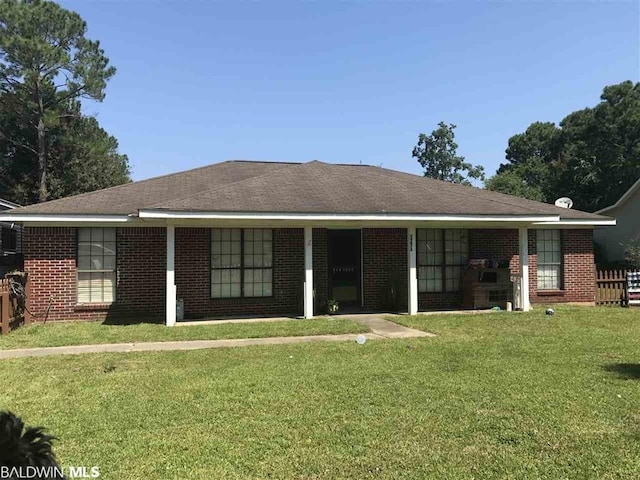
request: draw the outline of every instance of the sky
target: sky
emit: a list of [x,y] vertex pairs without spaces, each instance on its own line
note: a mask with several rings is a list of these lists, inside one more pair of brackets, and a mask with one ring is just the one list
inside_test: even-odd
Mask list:
[[640,81],[640,1],[409,1],[387,0],[322,1],[64,0],[58,3],[79,13],[88,24],[88,37],[99,41],[117,72],[109,83],[103,103],[85,102],[85,113],[96,115],[102,127],[119,140],[121,152],[129,156],[134,181],[231,159],[305,162],[313,159],[334,163],[364,163],[419,174],[422,168],[411,155],[419,133],[431,133],[440,121],[456,124],[457,152],[492,175],[503,160],[508,139],[535,121],[559,121],[570,112],[596,104],[604,86],[627,80]]

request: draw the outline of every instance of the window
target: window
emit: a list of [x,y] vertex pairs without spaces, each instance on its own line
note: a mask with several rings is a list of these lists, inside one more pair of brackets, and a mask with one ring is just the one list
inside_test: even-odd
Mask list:
[[462,289],[462,273],[468,262],[468,232],[463,229],[417,229],[417,238],[418,288],[419,292],[456,292]]
[[273,256],[272,229],[231,229],[213,229],[211,235],[211,298],[252,297],[267,297],[272,296]]
[[77,303],[111,303],[115,300],[116,278],[116,228],[78,228],[77,263],[78,278],[77,285]]
[[2,227],[1,242],[2,250],[6,252],[17,252],[17,231],[13,229],[5,227]]
[[537,285],[539,290],[559,290],[562,286],[561,281],[562,275],[561,230],[536,230],[536,246],[538,263],[537,276]]

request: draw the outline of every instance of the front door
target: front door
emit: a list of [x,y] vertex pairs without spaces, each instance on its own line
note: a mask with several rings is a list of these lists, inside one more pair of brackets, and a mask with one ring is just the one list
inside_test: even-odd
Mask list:
[[361,280],[360,276],[361,264],[361,230],[328,230],[328,256],[329,278],[329,298],[338,301],[341,310],[345,307],[359,307],[361,303]]

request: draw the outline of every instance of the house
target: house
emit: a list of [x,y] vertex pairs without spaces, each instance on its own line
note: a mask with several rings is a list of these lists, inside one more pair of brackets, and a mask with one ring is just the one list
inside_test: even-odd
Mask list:
[[[14,222],[0,222],[0,277],[4,277],[4,274],[12,270],[23,268],[22,259],[22,229],[20,225]],[[1,198],[0,199],[0,212],[14,209],[20,207],[20,205]]]
[[625,259],[625,253],[626,245],[632,240],[640,240],[640,179],[637,180],[620,198],[616,203],[597,212],[597,214],[611,216],[615,217],[617,221],[615,226],[607,228],[596,228],[594,232],[594,238],[598,246],[601,247],[605,262],[611,264],[622,263]]
[[462,279],[467,266],[473,258],[501,264],[521,280],[517,301],[526,310],[531,303],[594,302],[593,227],[616,223],[610,218],[373,166],[328,164],[317,161],[302,163],[230,161],[17,209],[0,215],[0,222],[25,222],[24,256],[31,286],[30,310],[37,315],[51,303],[50,319],[103,319],[112,316],[158,316],[172,326],[176,321],[176,297],[183,301],[186,318],[303,314],[308,318],[322,313],[328,299],[337,299],[341,306],[370,311],[417,311],[461,308],[463,302]]

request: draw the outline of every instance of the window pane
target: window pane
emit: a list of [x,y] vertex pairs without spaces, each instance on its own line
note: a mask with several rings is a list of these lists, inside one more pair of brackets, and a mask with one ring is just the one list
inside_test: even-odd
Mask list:
[[91,230],[87,228],[82,228],[78,229],[78,240],[84,242],[90,242],[91,240]]
[[90,273],[78,273],[78,283],[77,287],[78,301],[80,303],[90,303]]
[[453,267],[446,267],[446,291],[453,292],[460,291],[462,287],[462,273],[463,267],[459,266],[455,266]]
[[538,263],[538,289],[543,290],[559,289],[562,288],[562,263],[561,240],[561,230],[536,230],[536,247]]
[[426,277],[427,285],[426,292],[439,292],[443,290],[442,279],[442,267],[426,267]]
[[113,302],[115,299],[115,273],[103,273],[104,279],[103,289],[104,294],[103,301],[109,303]]
[[92,228],[91,231],[91,241],[93,242],[97,242],[102,243],[103,239],[104,241],[103,234],[103,229],[101,228]]
[[104,241],[107,242],[107,241],[114,242],[116,241],[116,232],[115,228],[105,228],[104,230],[103,228]]
[[90,270],[91,268],[91,257],[89,256],[84,256],[84,255],[78,257],[78,269],[81,270]]
[[116,277],[116,228],[79,228],[78,233],[78,252],[77,265],[78,271],[77,302],[82,303],[109,303],[115,301]]

